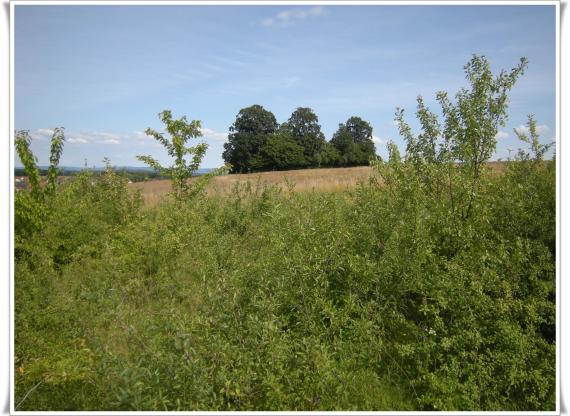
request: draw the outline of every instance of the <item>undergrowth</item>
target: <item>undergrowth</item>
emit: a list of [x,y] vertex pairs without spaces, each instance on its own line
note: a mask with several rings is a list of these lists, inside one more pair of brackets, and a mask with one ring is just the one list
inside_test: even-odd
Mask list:
[[509,161],[504,175],[485,175],[474,215],[459,222],[407,165],[380,164],[384,184],[363,183],[354,191],[342,193],[282,193],[278,188],[241,184],[226,199],[201,197],[188,202],[170,201],[151,208],[141,206],[139,197],[127,192],[125,181],[111,170],[97,181],[86,174],[59,190],[40,229],[28,231],[17,217],[15,334],[16,400],[19,410],[293,410],[553,410],[555,398],[555,174],[553,162]]

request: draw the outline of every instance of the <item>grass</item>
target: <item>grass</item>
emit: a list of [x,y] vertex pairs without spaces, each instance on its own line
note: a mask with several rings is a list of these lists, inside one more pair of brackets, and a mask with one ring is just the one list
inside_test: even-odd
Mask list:
[[[371,167],[366,166],[362,167],[307,169],[265,172],[248,174],[234,174],[215,177],[208,186],[207,193],[212,196],[228,196],[237,183],[244,183],[248,182],[261,185],[274,185],[285,191],[289,189],[289,186],[294,186],[294,190],[298,192],[340,192],[355,188],[357,184],[368,180],[369,177],[376,175]],[[171,189],[170,180],[150,180],[152,181],[133,183],[128,186],[132,189],[140,190],[145,202],[150,205],[156,205]]]
[[[284,191],[288,191],[291,185],[296,192],[341,192],[355,189],[358,184],[368,181],[371,177],[378,178],[377,172],[371,166],[359,166],[361,167],[337,168],[304,169],[284,171],[276,171],[246,174],[234,174],[215,177],[208,186],[207,193],[211,196],[228,196],[237,183],[247,183],[276,186]],[[140,182],[129,184],[129,189],[140,190],[145,203],[152,206],[158,204],[171,190],[170,180],[152,180],[145,182]],[[493,173],[503,173],[505,164],[501,162],[492,162],[488,164]]]

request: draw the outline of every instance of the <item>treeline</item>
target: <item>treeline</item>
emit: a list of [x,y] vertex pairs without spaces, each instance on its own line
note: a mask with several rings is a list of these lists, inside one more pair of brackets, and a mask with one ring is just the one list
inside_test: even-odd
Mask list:
[[[148,170],[130,170],[126,168],[116,168],[117,173],[123,176],[133,182],[141,182],[153,179],[165,179],[169,178],[168,176],[156,171]],[[95,168],[91,169],[87,168],[83,169],[75,169],[59,168],[57,174],[61,177],[76,176],[88,169],[93,176],[99,176],[105,173],[105,168]],[[28,176],[25,167],[14,167],[14,176],[19,177]],[[48,168],[38,168],[40,176],[47,176]]]
[[367,165],[376,155],[375,147],[372,138],[372,127],[369,122],[355,116],[349,118],[345,123],[340,123],[330,142],[326,140],[316,114],[311,108],[303,107],[297,108],[286,122],[279,124],[273,113],[265,109],[260,105],[253,105],[240,110],[233,125],[231,126],[228,141],[224,146],[223,159],[232,166],[231,173],[244,173],[269,170],[283,170],[299,168]]

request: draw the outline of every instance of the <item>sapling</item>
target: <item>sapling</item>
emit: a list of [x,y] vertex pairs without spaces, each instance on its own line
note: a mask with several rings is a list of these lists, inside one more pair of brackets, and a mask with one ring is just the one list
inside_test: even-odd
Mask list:
[[55,128],[53,132],[51,140],[50,159],[50,163],[47,174],[47,186],[42,190],[40,183],[40,172],[37,163],[37,158],[30,149],[31,137],[28,130],[21,130],[16,132],[15,141],[16,150],[26,172],[31,189],[32,196],[37,200],[43,200],[46,195],[53,195],[56,189],[58,168],[59,162],[62,152],[65,139],[63,128]]
[[[140,155],[136,157],[160,173],[172,179],[172,193],[177,200],[181,200],[185,199],[193,194],[188,183],[188,179],[191,178],[198,169],[208,147],[206,143],[202,142],[192,147],[186,147],[186,144],[190,139],[202,137],[201,126],[200,120],[192,120],[189,123],[185,115],[179,119],[173,119],[172,114],[170,110],[165,110],[159,114],[159,117],[166,127],[166,131],[170,135],[170,139],[165,137],[164,133],[158,132],[148,127],[145,132],[148,136],[152,136],[166,148],[169,155],[175,159],[173,165],[167,168],[162,166],[157,160],[150,156],[146,155]],[[190,163],[185,159],[187,155],[191,156]]]
[[[423,98],[419,95],[416,114],[423,132],[416,137],[404,119],[404,111],[398,107],[395,118],[406,144],[406,159],[414,165],[421,178],[428,186],[448,190],[451,207],[460,207],[459,213],[463,221],[470,216],[478,191],[481,175],[486,164],[495,151],[497,142],[496,136],[499,126],[504,126],[507,120],[508,94],[527,67],[527,58],[521,58],[519,64],[509,71],[502,70],[496,77],[492,73],[489,62],[485,56],[474,55],[464,68],[466,77],[471,88],[462,88],[455,96],[455,103],[449,99],[447,92],[441,91],[437,93],[437,100],[442,108],[443,122],[440,126],[438,118],[424,103]],[[454,191],[452,186],[444,187],[440,180],[431,174],[433,165],[447,166],[449,184],[462,183],[461,190]]]
[[[546,152],[556,143],[552,142],[545,144],[540,144],[540,137],[537,131],[536,121],[533,115],[528,115],[528,120],[526,124],[530,137],[527,134],[523,129],[513,129],[517,137],[522,141],[531,145],[532,156],[532,160],[536,162],[542,161]],[[524,159],[529,159],[531,156],[522,150],[518,154]]]

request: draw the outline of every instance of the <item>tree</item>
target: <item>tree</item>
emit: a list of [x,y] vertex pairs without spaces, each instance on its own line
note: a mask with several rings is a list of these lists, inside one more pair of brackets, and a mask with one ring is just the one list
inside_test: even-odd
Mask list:
[[31,138],[27,130],[16,131],[15,140],[16,151],[24,167],[31,188],[30,192],[17,192],[14,198],[15,214],[14,219],[16,243],[17,247],[23,237],[41,229],[45,220],[53,207],[51,203],[55,194],[57,183],[58,167],[65,139],[63,128],[55,128],[52,135],[50,153],[50,165],[48,169],[46,186],[42,189],[40,171],[37,165],[37,159],[30,148]]
[[373,144],[372,139],[372,126],[366,121],[365,121],[359,117],[353,116],[347,120],[345,126],[346,130],[350,133],[352,137],[354,142],[358,144],[365,144],[369,142]]
[[[418,104],[416,114],[423,131],[416,137],[404,119],[404,111],[398,107],[395,119],[398,124],[400,133],[406,142],[406,159],[412,163],[424,183],[438,192],[445,188],[449,198],[452,211],[458,211],[463,219],[469,217],[476,198],[481,175],[485,165],[496,149],[496,136],[499,126],[504,126],[507,119],[508,93],[527,67],[527,59],[523,57],[517,66],[509,71],[502,70],[496,77],[492,73],[489,62],[485,56],[474,55],[464,67],[466,78],[470,84],[470,89],[463,88],[455,95],[455,103],[450,100],[446,92],[437,92],[437,99],[441,107],[444,120],[441,126],[436,115],[426,107],[420,95],[417,100]],[[433,163],[448,165],[447,186],[443,187],[440,180],[427,173]],[[463,184],[455,190],[451,183]]]
[[340,162],[340,157],[339,153],[337,149],[333,144],[329,142],[325,142],[323,147],[321,149],[315,156],[315,160],[318,166],[337,166]]
[[47,174],[47,182],[46,186],[43,190],[40,185],[40,172],[37,163],[37,159],[33,154],[30,148],[31,138],[28,130],[23,130],[16,132],[15,141],[16,151],[23,165],[31,187],[31,193],[34,198],[38,200],[43,199],[47,195],[53,195],[56,189],[59,160],[61,156],[65,139],[63,128],[55,128],[52,135],[50,153],[50,163]]
[[223,158],[225,162],[231,164],[233,173],[248,172],[252,170],[260,170],[263,166],[263,159],[261,154],[261,150],[266,143],[270,135],[274,133],[278,128],[278,124],[274,115],[259,105],[254,105],[249,107],[241,109],[238,114],[234,123],[230,128],[230,133],[228,138],[228,142],[224,144]]
[[347,166],[362,165],[367,165],[371,159],[375,157],[376,153],[374,144],[372,140],[372,126],[367,122],[358,117],[353,116],[349,118],[345,124],[341,123],[337,131],[333,136],[331,142],[335,147],[339,154],[340,163]]
[[309,165],[304,153],[304,148],[300,146],[291,133],[289,129],[285,128],[281,128],[268,138],[266,144],[262,147],[261,152],[265,167],[271,169],[285,170],[291,168],[299,168]]
[[539,135],[537,131],[536,121],[533,115],[528,115],[527,120],[528,120],[526,126],[530,135],[530,138],[525,132],[518,129],[513,129],[517,137],[522,141],[531,145],[531,150],[532,154],[530,154],[521,150],[518,155],[520,160],[532,160],[536,163],[539,163],[543,161],[545,153],[556,143],[553,142],[545,144],[541,144]]
[[318,117],[311,108],[298,107],[292,114],[286,124],[293,137],[297,142],[303,148],[306,159],[312,164],[319,164],[315,156],[322,150],[326,141],[324,135],[321,131],[321,127],[318,123]]
[[[198,120],[193,120],[189,123],[185,115],[178,120],[172,118],[171,111],[165,110],[159,114],[159,117],[166,126],[166,130],[171,137],[170,140],[161,133],[149,128],[145,129],[145,134],[153,137],[165,147],[171,157],[175,158],[174,165],[168,168],[162,167],[155,159],[150,156],[138,156],[136,157],[160,173],[172,178],[172,188],[175,198],[179,200],[186,198],[191,194],[189,185],[187,181],[198,169],[208,146],[202,142],[193,147],[185,147],[189,139],[202,137],[201,128],[201,122]],[[185,155],[192,155],[190,164],[186,162]]]

